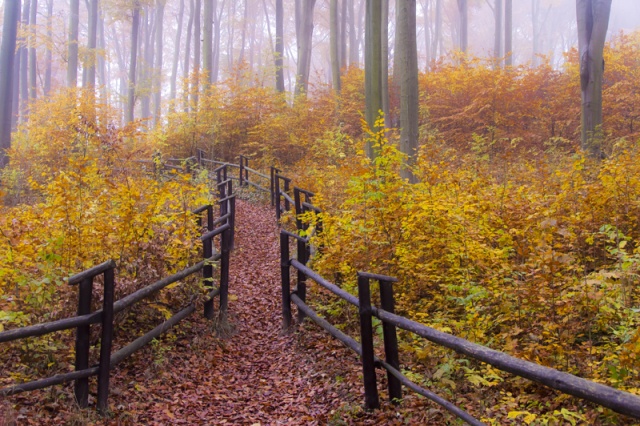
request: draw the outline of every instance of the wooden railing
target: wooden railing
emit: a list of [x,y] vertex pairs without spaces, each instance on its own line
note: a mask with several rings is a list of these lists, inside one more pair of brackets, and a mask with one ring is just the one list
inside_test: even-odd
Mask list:
[[[295,304],[298,309],[298,323],[308,317],[335,338],[339,340],[361,357],[365,392],[365,406],[370,409],[377,408],[379,404],[375,367],[387,370],[389,400],[396,401],[402,397],[402,385],[431,400],[466,422],[473,425],[483,424],[461,408],[413,382],[400,371],[396,328],[400,328],[422,337],[438,345],[449,348],[463,355],[491,365],[496,368],[539,383],[556,390],[603,406],[617,412],[640,420],[640,397],[623,391],[512,356],[437,330],[396,314],[393,285],[397,280],[391,277],[363,272],[357,273],[358,289],[358,298],[325,279],[307,266],[310,255],[309,237],[301,237],[308,234],[307,225],[301,220],[301,215],[309,211],[320,213],[319,209],[311,204],[312,193],[294,187],[293,199],[290,195],[291,179],[282,177],[277,170],[274,175],[276,217],[280,218],[283,212],[294,206],[298,231],[305,231],[296,233],[281,229],[280,240],[283,329],[289,330],[292,322],[291,305]],[[307,280],[313,281],[359,309],[360,343],[319,316],[306,302]],[[374,354],[372,318],[377,317],[382,323],[385,359],[379,359]],[[370,281],[379,282],[380,308],[371,304]],[[297,242],[297,258],[290,258],[290,238]],[[292,289],[290,276],[292,267],[297,273],[296,287]],[[321,232],[321,221],[316,226],[316,232]]]
[[[48,334],[59,330],[76,329],[75,358],[75,371],[0,389],[0,395],[5,396],[74,381],[74,395],[80,407],[88,407],[89,384],[87,378],[98,375],[97,409],[104,414],[108,408],[109,380],[111,369],[150,342],[164,333],[194,312],[196,307],[195,300],[182,308],[170,318],[112,354],[111,350],[114,327],[114,314],[121,312],[139,302],[154,295],[167,286],[201,271],[205,287],[208,291],[204,305],[204,316],[209,319],[214,317],[214,297],[219,296],[219,314],[222,319],[227,315],[230,252],[232,248],[235,220],[235,201],[231,180],[224,182],[218,179],[220,214],[215,219],[213,205],[202,206],[192,212],[198,216],[199,225],[203,225],[202,213],[206,213],[207,231],[199,238],[203,245],[203,260],[192,266],[138,290],[114,302],[115,261],[111,260],[79,273],[69,278],[68,284],[78,286],[78,301],[77,316],[60,320],[0,332],[0,343]],[[98,365],[89,367],[90,325],[101,323],[100,357]],[[91,299],[94,277],[104,274],[103,297],[103,308],[91,313]],[[220,261],[219,285],[214,287],[212,262]],[[219,249],[214,251],[214,238],[219,235]]]

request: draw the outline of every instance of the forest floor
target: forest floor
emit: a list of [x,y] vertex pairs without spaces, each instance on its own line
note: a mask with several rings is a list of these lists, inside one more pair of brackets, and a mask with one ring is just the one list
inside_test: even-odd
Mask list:
[[[107,424],[225,424],[234,425],[333,424],[444,424],[450,418],[425,400],[408,394],[399,407],[383,402],[383,409],[370,412],[363,411],[363,389],[359,357],[309,322],[295,326],[291,333],[282,333],[279,252],[278,234],[272,211],[257,203],[238,201],[236,224],[236,247],[231,256],[229,322],[223,337],[217,334],[221,326],[215,326],[195,314],[174,329],[175,339],[145,348],[117,367],[111,378],[110,408],[112,412]],[[102,424],[106,422],[95,413],[91,397],[89,409],[81,410],[72,402],[72,386],[68,384],[16,396],[0,404],[0,423],[11,424]],[[381,401],[386,399],[384,374],[378,372]]]

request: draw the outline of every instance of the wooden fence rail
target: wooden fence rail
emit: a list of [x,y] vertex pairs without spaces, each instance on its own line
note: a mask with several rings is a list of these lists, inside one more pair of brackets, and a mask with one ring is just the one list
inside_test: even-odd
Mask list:
[[[88,378],[98,375],[97,408],[102,414],[108,410],[109,378],[112,368],[193,313],[196,307],[195,302],[191,302],[161,324],[115,352],[111,353],[114,325],[113,319],[114,315],[155,294],[169,285],[192,275],[202,270],[205,286],[208,290],[204,307],[204,317],[214,318],[214,297],[219,296],[219,316],[223,319],[227,315],[230,253],[232,248],[235,222],[235,197],[231,179],[222,180],[227,174],[227,165],[222,165],[217,177],[220,211],[218,219],[213,218],[214,210],[212,205],[205,205],[194,210],[199,226],[203,224],[202,214],[206,213],[207,231],[200,238],[203,245],[203,260],[191,266],[136,291],[114,302],[115,262],[111,260],[81,272],[69,278],[68,284],[78,286],[78,303],[77,316],[60,320],[0,332],[0,343],[39,336],[66,329],[76,329],[75,358],[75,371],[0,389],[0,395],[5,396],[73,381],[75,397],[80,407],[88,407],[89,384]],[[90,333],[90,324],[101,323],[100,357],[98,366],[89,367]],[[94,277],[103,274],[103,308],[91,313],[91,300]],[[218,287],[214,287],[212,262],[220,261],[220,275]],[[220,249],[214,254],[214,239],[220,235]],[[200,152],[198,156],[186,160],[203,162]]]
[[[298,307],[298,322],[308,317],[334,337],[342,342],[361,357],[365,392],[365,405],[369,408],[379,407],[375,368],[384,368],[387,372],[388,393],[391,400],[400,400],[402,385],[422,395],[438,404],[469,424],[476,425],[484,424],[460,408],[434,393],[415,384],[400,372],[396,328],[400,328],[422,337],[438,345],[446,347],[466,356],[488,364],[498,369],[539,383],[567,394],[596,403],[619,413],[640,419],[640,397],[623,391],[512,356],[434,329],[396,314],[393,287],[396,278],[363,272],[358,273],[358,298],[325,279],[306,265],[310,255],[309,238],[299,236],[308,234],[308,226],[300,217],[310,211],[320,214],[320,210],[312,204],[313,193],[294,187],[293,199],[289,194],[291,179],[279,175],[280,171],[272,167],[273,202],[278,220],[293,204],[295,211],[298,234],[281,229],[280,234],[283,329],[290,329],[292,322],[291,303]],[[317,315],[306,303],[306,284],[309,279],[358,308],[360,321],[360,343]],[[374,356],[372,318],[377,317],[382,323],[385,360],[378,359]],[[379,282],[380,308],[371,304],[370,285],[371,280]],[[289,239],[294,239],[297,244],[297,258],[290,258]],[[296,288],[291,288],[291,267],[297,271]],[[321,221],[316,226],[316,232],[321,232]]]

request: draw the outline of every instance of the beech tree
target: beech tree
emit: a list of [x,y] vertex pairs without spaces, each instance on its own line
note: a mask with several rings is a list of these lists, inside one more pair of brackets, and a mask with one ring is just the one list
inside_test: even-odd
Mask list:
[[138,41],[140,17],[140,5],[138,0],[134,0],[132,19],[131,40],[131,50],[129,70],[129,77],[127,95],[127,105],[125,121],[128,123],[132,122],[134,119],[135,93],[137,56],[138,46]]
[[[366,0],[365,31],[365,116],[369,129],[373,132],[377,131],[375,123],[379,116],[379,113],[382,109],[382,57],[382,0]],[[366,154],[369,158],[373,158],[375,153],[371,145],[368,141],[365,147]]]
[[401,176],[415,183],[415,178],[410,168],[415,164],[418,146],[418,123],[419,97],[417,51],[416,28],[416,0],[396,0],[396,36],[398,41],[396,45],[398,49],[395,56],[395,70],[398,74],[397,78],[400,88],[400,123],[401,131],[399,148],[401,152],[407,155],[407,166],[401,170]]
[[0,167],[4,167],[8,162],[8,158],[4,152],[11,146],[12,116],[12,102],[14,82],[14,66],[16,46],[16,41],[18,22],[20,18],[20,0],[5,0],[4,5],[4,13],[2,39],[0,47]]
[[275,54],[276,89],[277,91],[281,93],[285,91],[283,62],[284,56],[284,15],[283,0],[276,0],[276,31]]
[[467,53],[468,45],[468,7],[467,0],[457,0],[458,7],[459,13],[460,26],[459,33],[459,48],[462,53]]
[[330,50],[332,74],[333,87],[336,92],[340,92],[341,87],[340,76],[340,72],[339,43],[339,28],[338,5],[338,0],[330,0]]
[[603,52],[608,26],[612,0],[576,0],[578,35],[581,96],[582,100],[581,129],[581,135],[582,149],[594,157],[602,156],[601,148],[602,130],[602,83],[604,71],[604,65]]
[[295,93],[296,97],[307,92],[311,61],[312,43],[313,30],[314,26],[313,21],[313,14],[316,0],[296,0],[295,6],[296,8],[296,31],[298,59],[296,78]]

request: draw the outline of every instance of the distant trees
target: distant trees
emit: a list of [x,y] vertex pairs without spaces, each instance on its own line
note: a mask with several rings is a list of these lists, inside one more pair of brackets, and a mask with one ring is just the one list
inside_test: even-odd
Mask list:
[[[369,128],[372,132],[376,132],[378,129],[375,124],[383,107],[382,102],[382,80],[383,76],[382,63],[382,0],[366,0],[365,31],[365,118]],[[370,143],[367,143],[365,150],[368,157],[373,158],[375,153]]]
[[581,94],[582,101],[581,128],[581,147],[592,156],[597,157],[602,156],[600,144],[602,137],[602,87],[605,62],[604,64],[603,52],[609,20],[612,0],[577,0],[576,5],[578,32]]
[[0,47],[0,167],[4,167],[8,162],[6,151],[11,145],[12,115],[12,103],[14,80],[14,66],[16,46],[16,42],[18,22],[20,18],[20,0],[5,0],[4,5],[4,13],[2,39]]
[[69,24],[68,47],[67,83],[67,87],[77,87],[78,54],[79,50],[78,48],[79,20],[79,0],[70,0]]
[[131,33],[131,42],[128,85],[127,88],[127,103],[125,117],[125,122],[130,124],[134,119],[135,93],[138,42],[140,18],[140,5],[139,0],[134,0],[133,7]]
[[459,15],[459,24],[460,22],[459,31],[459,50],[462,52],[467,53],[468,47],[468,4],[467,0],[457,0]]

